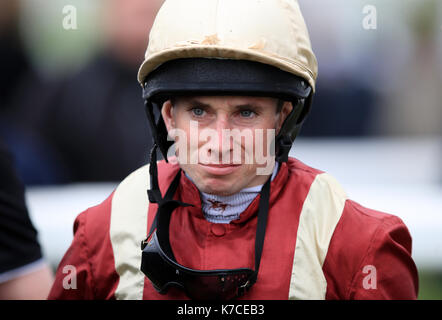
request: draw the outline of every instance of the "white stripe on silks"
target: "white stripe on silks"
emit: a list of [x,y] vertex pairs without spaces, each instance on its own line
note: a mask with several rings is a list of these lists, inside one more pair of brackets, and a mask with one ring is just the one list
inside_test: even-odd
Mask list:
[[110,226],[110,236],[115,262],[115,270],[120,276],[118,285],[115,294],[116,299],[142,300],[144,288],[144,274],[140,271],[141,261],[141,241],[145,238],[147,231],[147,216],[149,203],[147,193],[150,184],[149,173],[149,166],[146,165],[131,174],[119,184],[114,193],[112,203]]
[[334,230],[342,214],[347,196],[342,188],[334,178],[326,173],[317,175],[311,186],[308,194],[304,202],[300,217],[297,235],[289,294],[289,299],[320,300],[325,299],[327,284],[322,268]]

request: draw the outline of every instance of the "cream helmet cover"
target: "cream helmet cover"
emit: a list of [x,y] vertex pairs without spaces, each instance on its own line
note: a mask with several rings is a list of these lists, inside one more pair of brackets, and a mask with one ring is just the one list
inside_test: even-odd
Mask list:
[[314,91],[317,74],[317,61],[311,47],[308,31],[297,0],[166,0],[158,13],[150,33],[149,42],[144,61],[141,66],[138,73],[138,80],[141,85],[148,74],[167,61],[184,58],[216,58],[254,61],[273,66],[305,79]]

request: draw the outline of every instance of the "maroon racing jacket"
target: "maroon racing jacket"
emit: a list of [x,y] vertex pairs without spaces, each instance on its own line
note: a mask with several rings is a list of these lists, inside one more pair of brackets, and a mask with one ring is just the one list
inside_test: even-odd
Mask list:
[[[312,168],[293,158],[289,158],[288,162],[281,165],[278,174],[271,183],[270,206],[262,256],[257,283],[241,298],[246,299],[416,299],[418,288],[418,272],[411,256],[412,241],[406,226],[398,217],[366,208],[349,199],[335,179],[328,174]],[[79,214],[74,223],[74,239],[59,265],[49,299],[186,299],[185,295],[177,289],[170,289],[167,295],[157,293],[150,282],[140,270],[141,260],[140,242],[147,236],[158,206],[148,202],[149,175],[148,166],[144,166],[127,177],[104,202]],[[175,198],[195,206],[177,208],[172,215],[170,226],[170,241],[175,257],[179,263],[190,268],[202,270],[217,269],[254,268],[254,247],[259,195],[241,215],[239,219],[227,224],[215,224],[207,221],[203,216],[199,192],[194,184],[182,172]],[[162,161],[158,163],[160,189],[164,194],[180,167]]]

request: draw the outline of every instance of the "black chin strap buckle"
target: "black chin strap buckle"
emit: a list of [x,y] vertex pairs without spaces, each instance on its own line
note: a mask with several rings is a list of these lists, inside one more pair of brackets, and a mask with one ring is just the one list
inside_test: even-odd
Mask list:
[[150,204],[151,203],[160,203],[162,199],[161,194],[159,190],[155,190],[149,189],[147,192]]
[[242,285],[237,288],[237,290],[236,297],[238,298],[242,296],[246,293],[247,293],[250,288],[256,283],[257,277],[257,271],[255,271],[253,275]]
[[236,297],[238,298],[243,296],[248,290],[251,287],[250,282],[251,281],[247,281],[244,285],[240,286],[237,288],[237,292]]

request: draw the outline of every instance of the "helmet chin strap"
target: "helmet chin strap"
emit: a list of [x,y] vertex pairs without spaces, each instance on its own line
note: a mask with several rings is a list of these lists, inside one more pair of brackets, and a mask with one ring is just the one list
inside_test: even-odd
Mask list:
[[158,121],[156,121],[154,112],[154,108],[157,108],[158,111],[161,112],[161,107],[155,102],[149,99],[144,99],[145,111],[150,125],[151,133],[152,131],[153,142],[160,151],[162,155],[166,162],[168,162],[167,154],[169,146],[173,145],[173,142],[168,140],[168,133],[163,120],[161,116],[159,117]]
[[287,135],[281,135],[276,138],[276,146],[275,146],[277,151],[275,160],[280,163],[289,161],[288,160],[288,156],[292,146],[292,142],[291,138]]
[[150,183],[150,187],[147,191],[148,196],[150,203],[162,203],[164,199],[159,188],[158,176],[157,159],[157,149],[159,148],[164,157],[165,161],[168,162],[167,155],[167,151],[164,144],[165,139],[161,137],[162,133],[163,132],[159,132],[159,124],[161,121],[161,116],[156,124],[155,118],[154,111],[153,113],[154,103],[149,99],[145,99],[144,104],[145,104],[146,114],[151,128],[153,139],[153,146],[150,152],[150,163],[149,167]]
[[[294,140],[302,125],[303,121],[301,117],[303,113],[304,108],[306,107],[301,100],[293,100],[292,102],[293,108],[284,121],[281,127],[280,132],[275,138],[276,142],[275,148],[276,154],[275,160],[280,163],[288,161],[288,156],[292,146]],[[292,133],[285,133],[289,130],[285,130],[285,127],[291,123],[296,123],[295,129],[290,131]]]
[[158,178],[157,159],[157,145],[158,144],[154,143],[150,155],[150,164],[149,168],[150,180],[150,187],[147,191],[149,200],[152,203],[161,203],[163,199],[161,192],[159,188]]

